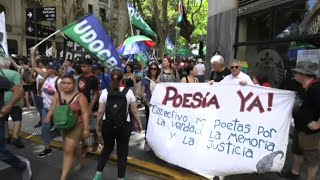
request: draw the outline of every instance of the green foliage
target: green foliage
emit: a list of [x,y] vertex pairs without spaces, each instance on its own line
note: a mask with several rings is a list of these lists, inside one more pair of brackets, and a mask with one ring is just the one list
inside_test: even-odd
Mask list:
[[[201,8],[195,13],[195,11],[199,8],[201,0],[185,0],[183,2],[186,10],[187,10],[188,21],[192,24],[192,15],[194,12],[194,22],[195,30],[191,37],[191,43],[199,43],[202,33],[206,34],[207,29],[208,13],[208,0],[203,0]],[[176,28],[178,13],[178,0],[168,0],[168,17],[170,30],[169,31],[169,35],[174,43],[175,41],[176,32],[177,26]],[[153,30],[156,30],[156,23],[153,17],[153,4],[152,0],[140,0],[141,4],[141,8],[143,9],[143,12],[139,12],[143,18],[149,25]],[[186,45],[187,41],[179,35],[177,41],[178,39],[178,45]],[[162,19],[162,13],[161,0],[157,5],[159,8],[159,15],[156,16],[160,18],[160,22]],[[139,5],[137,3],[137,11]],[[188,1],[190,2],[188,6]]]

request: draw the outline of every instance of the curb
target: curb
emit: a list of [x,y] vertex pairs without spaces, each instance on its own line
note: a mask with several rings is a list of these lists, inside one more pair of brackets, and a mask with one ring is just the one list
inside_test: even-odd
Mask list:
[[[148,175],[161,179],[165,179],[184,180],[203,180],[208,179],[201,176],[191,173],[184,173],[152,163],[141,160],[128,156],[128,169]],[[23,132],[20,132],[19,135],[22,138],[33,142],[37,144],[42,144],[42,140],[40,136],[27,133]],[[63,142],[57,141],[53,141],[50,145],[54,148],[59,149],[63,149]],[[117,164],[117,158],[114,156],[110,156],[110,159],[113,164]],[[94,153],[89,151],[88,153],[95,156],[100,155],[100,152],[96,152]],[[12,133],[12,130],[10,130],[10,133]]]

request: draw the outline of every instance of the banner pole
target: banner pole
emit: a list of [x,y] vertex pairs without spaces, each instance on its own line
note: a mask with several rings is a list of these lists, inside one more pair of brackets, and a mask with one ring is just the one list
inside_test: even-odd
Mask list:
[[56,34],[62,30],[60,29],[56,31],[41,41],[32,48],[36,48],[41,44]]

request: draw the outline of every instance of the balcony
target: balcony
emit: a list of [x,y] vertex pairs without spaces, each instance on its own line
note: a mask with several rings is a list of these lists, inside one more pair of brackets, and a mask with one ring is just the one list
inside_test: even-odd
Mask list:
[[100,3],[103,3],[109,5],[109,0],[99,0]]

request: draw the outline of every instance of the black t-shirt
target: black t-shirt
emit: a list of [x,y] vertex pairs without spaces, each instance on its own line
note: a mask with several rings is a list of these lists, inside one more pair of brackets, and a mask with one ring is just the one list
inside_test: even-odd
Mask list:
[[220,82],[223,78],[224,80],[224,77],[230,74],[231,74],[231,73],[230,69],[226,68],[224,70],[220,72],[216,72],[212,71],[210,75],[210,80],[214,80],[216,82]]
[[94,92],[98,92],[100,86],[98,78],[93,74],[89,74],[85,76],[83,75],[81,75],[78,80],[78,90],[79,92],[84,94],[88,101],[90,103],[94,94]]
[[10,91],[10,90],[12,87],[12,83],[6,78],[2,76],[0,76],[0,111],[4,105],[4,92],[6,91]]
[[320,81],[315,81],[317,82],[312,83],[304,92],[302,99],[302,104],[297,111],[297,112],[293,113],[293,116],[296,130],[301,131],[302,131],[308,134],[312,134],[318,132],[319,132],[319,130],[315,131],[313,131],[308,128],[308,124],[313,121],[317,121],[320,116]]

